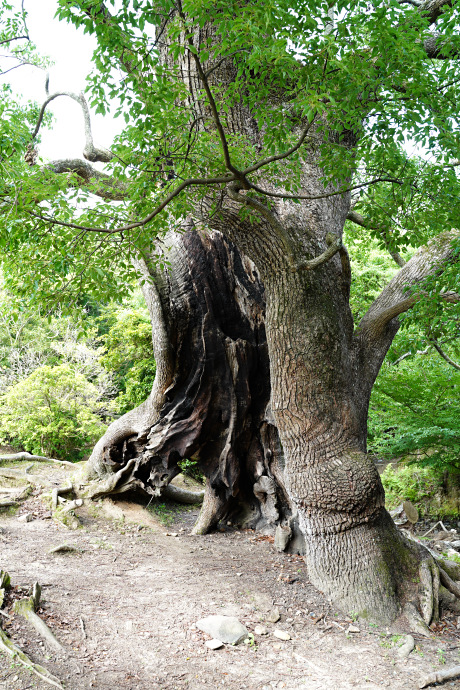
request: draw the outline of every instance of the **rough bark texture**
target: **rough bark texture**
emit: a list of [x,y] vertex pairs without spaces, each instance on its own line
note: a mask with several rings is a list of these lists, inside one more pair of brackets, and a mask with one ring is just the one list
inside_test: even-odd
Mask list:
[[[350,268],[346,250],[340,247],[345,220],[350,212],[350,197],[331,185],[325,190],[320,162],[320,144],[354,148],[357,132],[334,132],[334,123],[324,116],[313,124],[303,147],[302,196],[309,197],[298,204],[275,197],[284,191],[260,170],[251,179],[259,186],[248,194],[242,178],[202,200],[189,196],[191,214],[212,229],[219,231],[255,263],[265,288],[266,310],[266,344],[263,326],[262,287],[255,269],[219,236],[185,235],[181,256],[172,255],[174,269],[159,292],[174,357],[174,378],[165,395],[162,411],[151,431],[139,432],[103,453],[104,461],[120,469],[133,458],[132,481],[149,491],[167,482],[176,471],[176,461],[184,456],[199,458],[208,480],[200,532],[240,502],[250,504],[255,498],[276,523],[280,492],[289,494],[283,504],[295,507],[306,542],[306,560],[313,583],[346,610],[391,623],[405,605],[413,622],[418,617],[428,623],[436,616],[439,575],[431,555],[399,534],[384,507],[384,492],[374,464],[366,453],[367,417],[371,387],[399,325],[396,317],[416,301],[404,291],[448,260],[452,241],[444,242],[441,251],[422,252],[406,265],[373,305],[355,333],[349,304]],[[225,90],[235,77],[236,67],[231,59],[204,67],[211,75],[207,84],[194,47],[219,38],[210,24],[183,33],[184,55],[176,59],[168,53],[167,30],[161,51],[166,64],[189,88],[188,108],[198,116],[198,126],[219,132],[225,159],[225,143],[209,90]],[[224,130],[248,139],[255,149],[264,152],[264,133],[258,130],[252,112],[238,104],[229,109]],[[434,21],[445,1],[424,3],[425,10]],[[260,107],[278,108],[278,95]],[[253,223],[240,213],[242,205],[249,209]],[[178,1],[176,18],[187,19]],[[265,414],[270,396],[273,419]],[[226,167],[233,174],[235,170],[226,154]],[[273,196],[269,206],[260,189]],[[305,123],[295,124],[299,137]],[[269,389],[267,344],[272,394]]]
[[[156,274],[156,286],[146,282],[144,290],[152,317],[157,375],[154,388],[148,401],[115,422],[95,448],[89,463],[89,475],[97,480],[92,495],[137,488],[156,496],[180,470],[177,463],[184,459],[196,459],[207,479],[204,503],[195,531],[203,534],[223,518],[260,528],[288,523],[295,541],[296,531],[292,509],[282,482],[283,460],[277,432],[270,414],[270,380],[265,328],[265,310],[264,289],[254,265],[217,231],[206,235],[190,228],[184,235],[170,235],[167,258],[171,266],[164,274]],[[155,274],[154,266],[144,263],[144,272]],[[294,549],[302,549],[302,543],[294,542]]]

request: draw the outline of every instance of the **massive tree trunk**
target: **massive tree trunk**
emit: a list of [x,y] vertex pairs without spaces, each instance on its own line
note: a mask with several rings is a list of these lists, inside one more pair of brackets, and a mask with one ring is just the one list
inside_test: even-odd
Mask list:
[[264,289],[254,265],[217,231],[206,235],[191,228],[184,234],[172,234],[167,237],[168,248],[165,255],[170,267],[161,273],[152,260],[138,265],[144,274],[143,291],[152,317],[154,352],[157,363],[157,373],[152,393],[144,404],[115,421],[94,449],[87,468],[88,479],[96,480],[89,491],[93,496],[135,489],[157,496],[180,470],[178,462],[184,459],[196,459],[207,480],[204,503],[195,531],[202,534],[224,519],[261,529],[279,527],[282,533],[291,537],[291,549],[302,549],[292,508],[283,484],[283,456],[270,410],[270,380],[265,328],[265,310]]
[[[336,123],[339,112],[316,114],[309,126],[283,102],[283,88],[275,88],[260,107],[291,112],[293,131],[302,149],[301,203],[279,198],[288,193],[260,164],[241,171],[232,163],[226,133],[249,143],[251,150],[264,153],[264,135],[245,102],[244,84],[239,83],[242,97],[225,110],[224,125],[212,94],[231,93],[237,78],[237,58],[229,57],[203,67],[198,56],[201,47],[219,41],[213,26],[186,16],[179,0],[161,25],[160,54],[168,69],[189,90],[184,103],[176,103],[191,113],[191,131],[217,132],[227,175],[213,178],[214,195],[189,194],[190,215],[225,236],[188,234],[170,255],[172,268],[166,280],[158,279],[152,314],[165,338],[166,374],[146,404],[114,426],[96,448],[91,467],[113,466],[127,486],[138,485],[150,493],[172,478],[179,458],[197,457],[209,480],[201,531],[242,503],[255,505],[254,496],[260,499],[254,525],[262,511],[267,522],[287,521],[296,510],[306,544],[306,560],[312,581],[346,610],[390,623],[404,608],[415,626],[416,606],[427,624],[437,615],[438,568],[427,551],[401,537],[384,507],[384,492],[373,461],[366,453],[367,416],[371,389],[398,326],[397,316],[412,305],[417,297],[405,292],[452,255],[451,237],[434,244],[412,258],[378,298],[355,331],[349,305],[350,267],[346,250],[341,245],[344,222],[350,210],[350,195],[322,182],[321,147],[332,145],[353,151],[359,133]],[[167,24],[175,21],[182,50],[168,51]],[[263,290],[259,274],[266,292],[265,334],[263,323]],[[102,21],[109,24],[110,16],[105,10]],[[288,507],[280,515],[278,505]],[[228,242],[234,242],[241,255]]]
[[[255,208],[250,198],[232,188],[221,206],[220,220],[210,219],[257,263],[266,291],[266,326],[272,390],[270,403],[285,457],[284,481],[292,503],[296,506],[306,545],[305,557],[312,582],[345,610],[389,624],[404,610],[412,627],[420,631],[437,616],[438,569],[429,553],[400,535],[385,508],[383,487],[372,458],[366,453],[367,419],[371,389],[387,351],[399,327],[397,316],[415,303],[417,295],[406,291],[456,254],[451,241],[459,235],[456,231],[421,250],[397,275],[378,298],[355,331],[349,304],[350,268],[347,252],[343,246],[330,258],[327,246],[339,246],[349,208],[348,193],[296,204],[286,201],[272,202],[270,211],[265,207],[264,216],[250,223],[238,216],[238,202]],[[313,154],[305,165],[304,191],[313,197],[325,192]]]

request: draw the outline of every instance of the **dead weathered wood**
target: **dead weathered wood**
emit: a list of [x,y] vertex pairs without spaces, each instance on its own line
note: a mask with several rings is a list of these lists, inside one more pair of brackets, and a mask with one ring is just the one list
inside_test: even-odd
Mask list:
[[422,689],[428,686],[454,679],[460,676],[460,665],[456,665],[456,666],[440,671],[433,672],[420,681],[418,687]]

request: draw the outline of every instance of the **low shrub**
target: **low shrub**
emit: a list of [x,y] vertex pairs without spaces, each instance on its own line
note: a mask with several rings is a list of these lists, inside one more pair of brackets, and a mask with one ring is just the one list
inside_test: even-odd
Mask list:
[[[0,399],[0,442],[7,442],[16,447],[20,447],[34,454],[41,454],[58,458],[80,459],[102,434],[106,427],[98,414],[101,404],[98,400],[98,392],[95,386],[82,375],[76,372],[67,364],[56,366],[41,366],[26,378],[13,385]],[[104,414],[107,410],[107,403],[104,403]]]

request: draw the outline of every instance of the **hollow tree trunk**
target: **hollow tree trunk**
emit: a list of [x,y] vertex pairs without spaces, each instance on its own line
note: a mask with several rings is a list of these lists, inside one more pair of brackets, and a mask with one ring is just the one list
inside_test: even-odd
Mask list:
[[[389,624],[405,609],[414,629],[424,623],[417,613],[417,606],[427,624],[437,615],[438,572],[431,556],[399,533],[384,506],[384,491],[373,460],[366,453],[367,419],[371,388],[399,325],[397,316],[416,300],[405,291],[407,286],[418,282],[453,251],[449,238],[436,242],[416,255],[397,275],[371,307],[355,332],[349,304],[350,266],[345,248],[317,265],[310,263],[314,257],[326,256],[328,244],[341,237],[349,206],[348,193],[295,205],[287,201],[272,202],[270,212],[251,223],[238,216],[237,202],[255,206],[240,193],[229,190],[229,198],[223,201],[219,218],[210,219],[256,262],[265,287],[267,344],[269,351],[271,386],[271,406],[285,458],[284,482],[293,505],[297,510],[306,545],[305,557],[312,583],[344,609]],[[314,155],[305,164],[304,191],[318,197],[324,189]]]
[[157,283],[145,282],[143,288],[152,319],[157,374],[151,395],[144,404],[114,422],[95,448],[88,464],[87,476],[95,481],[90,492],[93,496],[135,489],[157,495],[180,470],[178,462],[184,459],[196,459],[207,480],[204,503],[195,531],[203,534],[224,518],[262,529],[282,525],[294,539],[293,548],[299,550],[303,544],[295,541],[296,531],[295,517],[282,481],[283,460],[277,432],[269,409],[270,391],[269,366],[265,330],[265,310],[264,289],[254,265],[218,232],[206,235],[192,229],[182,235],[171,235],[166,239],[170,246],[165,256],[171,267],[161,275],[147,262],[139,266],[146,277],[153,277]]
[[[372,306],[355,332],[349,305],[350,268],[346,250],[330,253],[327,247],[339,246],[350,205],[348,193],[324,198],[325,192],[337,193],[333,186],[323,187],[324,172],[319,165],[321,145],[354,148],[358,134],[335,127],[325,111],[312,125],[302,148],[301,194],[311,198],[296,204],[275,197],[287,192],[259,167],[251,177],[252,191],[241,170],[233,182],[204,198],[189,192],[190,213],[211,228],[220,231],[254,262],[265,287],[266,309],[265,327],[270,367],[272,424],[267,423],[265,413],[269,398],[265,337],[262,333],[263,308],[254,308],[263,292],[251,303],[260,280],[246,263],[244,276],[229,244],[227,259],[219,248],[226,242],[201,238],[209,280],[194,282],[184,292],[188,264],[203,275],[203,266],[187,246],[182,268],[172,270],[168,300],[162,292],[162,303],[174,354],[174,379],[152,432],[127,439],[110,457],[118,468],[131,457],[134,467],[131,480],[147,488],[167,480],[175,471],[174,462],[185,455],[199,457],[210,483],[205,510],[221,516],[236,497],[257,496],[273,496],[271,479],[278,479],[273,458],[283,457],[286,505],[295,506],[306,542],[306,559],[312,581],[343,608],[385,622],[393,621],[405,604],[418,605],[427,624],[436,614],[437,570],[428,553],[401,537],[384,507],[384,492],[377,472],[366,452],[367,413],[372,386],[398,327],[397,316],[415,301],[403,290],[435,269],[437,252],[431,250],[407,263]],[[215,128],[248,140],[254,150],[264,152],[264,133],[260,131],[243,95],[226,110],[225,125],[215,119],[216,105],[202,100],[205,72],[197,67],[197,47],[221,40],[210,23],[196,27],[179,4],[164,22],[181,20],[190,27],[182,35],[183,51],[168,51],[167,37],[160,49],[163,61],[188,89],[186,104],[194,114],[197,131]],[[230,58],[206,65],[208,90],[223,94],[235,78],[238,65]],[[261,108],[286,108],[282,92],[275,91]],[[273,441],[277,429],[283,453],[266,446],[263,439],[267,428]],[[302,114],[293,112],[292,125],[299,141]],[[228,304],[238,307],[230,328],[225,316]],[[213,261],[208,242],[215,241],[219,262]],[[193,348],[188,350],[178,333],[189,335]],[[239,212],[244,204],[252,216],[252,223]],[[184,311],[174,308],[186,294]],[[224,281],[220,282],[222,266],[229,269]],[[450,249],[443,247],[438,255],[447,258]],[[236,301],[222,299],[229,289]],[[259,189],[276,196],[268,201]],[[157,463],[159,480],[150,468]],[[134,459],[144,444],[142,459]],[[186,356],[196,352],[196,362]]]

